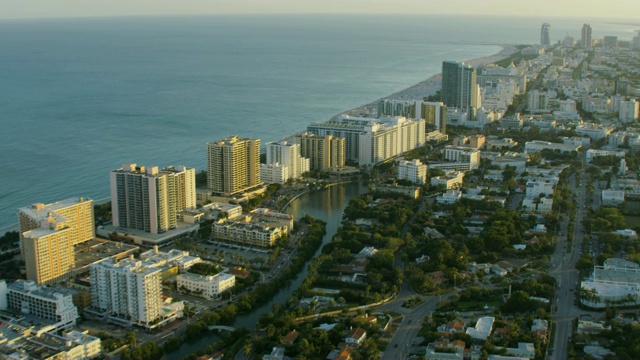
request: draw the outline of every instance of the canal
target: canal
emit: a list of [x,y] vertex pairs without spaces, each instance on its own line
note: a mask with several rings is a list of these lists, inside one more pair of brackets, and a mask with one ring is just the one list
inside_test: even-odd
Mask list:
[[[323,245],[330,242],[341,222],[344,209],[352,198],[367,192],[367,187],[362,181],[335,185],[322,190],[314,190],[304,194],[292,201],[285,212],[293,215],[295,219],[308,215],[326,221],[326,234],[323,240]],[[255,308],[249,313],[237,316],[232,326],[238,328],[242,327],[253,331],[261,314],[271,311],[273,304],[283,304],[301,284],[308,274],[307,265],[288,285],[282,287],[280,291],[269,301]],[[217,333],[213,332],[194,342],[186,342],[177,350],[166,355],[167,360],[176,360],[195,352],[215,342],[218,338]],[[314,256],[319,256],[320,247]]]

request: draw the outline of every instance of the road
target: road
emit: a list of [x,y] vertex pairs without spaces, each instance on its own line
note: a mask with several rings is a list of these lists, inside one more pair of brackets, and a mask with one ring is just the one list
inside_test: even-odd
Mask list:
[[556,295],[552,309],[556,309],[552,316],[556,326],[554,352],[547,357],[553,360],[567,358],[568,345],[572,332],[572,321],[585,311],[579,309],[575,304],[576,300],[575,293],[579,279],[579,274],[575,269],[575,265],[581,254],[582,243],[584,239],[582,220],[586,217],[588,201],[587,194],[587,186],[588,177],[584,171],[578,172],[580,187],[575,186],[575,174],[569,179],[570,187],[576,198],[576,213],[572,245],[567,253],[567,233],[569,220],[565,219],[562,223],[560,232],[564,236],[559,236],[555,253],[550,264],[549,273],[557,279]]

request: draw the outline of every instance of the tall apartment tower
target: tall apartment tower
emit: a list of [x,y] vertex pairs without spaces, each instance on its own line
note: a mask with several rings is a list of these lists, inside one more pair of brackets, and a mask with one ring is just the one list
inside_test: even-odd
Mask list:
[[550,34],[550,24],[546,23],[543,23],[541,29],[541,37],[540,44],[545,47],[549,47],[551,45]]
[[300,146],[302,156],[310,159],[310,170],[327,170],[333,168],[340,168],[345,166],[345,147],[346,139],[334,137],[330,135],[320,136],[308,133],[299,136]]
[[212,143],[207,143],[208,165],[207,183],[209,188],[213,191],[225,195],[233,195],[261,184],[260,177],[260,139],[242,139],[236,136],[231,137]]
[[50,204],[37,204],[19,209],[18,214],[20,238],[21,242],[21,252],[26,265],[27,279],[32,280],[39,284],[46,284],[67,279],[75,266],[74,245],[95,239],[95,231],[93,201],[85,198],[73,198]]
[[442,100],[446,106],[461,109],[468,112],[474,116],[475,111],[479,106],[478,91],[476,81],[476,70],[469,65],[462,62],[444,61],[442,69]]
[[114,226],[142,230],[149,233],[156,234],[162,233],[177,227],[178,213],[183,210],[194,208],[196,204],[195,177],[195,169],[181,166],[169,167],[159,170],[157,166],[145,168],[134,163],[126,163],[122,168],[112,171],[110,175],[111,192],[112,220]]
[[162,301],[161,268],[145,266],[144,262],[132,259],[128,259],[117,262],[113,258],[108,258],[90,265],[90,273],[92,304],[93,308],[118,318],[127,319],[134,324],[151,328],[152,323],[162,317],[161,309]]
[[288,177],[293,179],[300,178],[302,174],[309,171],[310,163],[309,159],[301,156],[300,144],[283,141],[273,142],[267,144],[266,149],[266,164],[279,164],[288,167]]
[[581,47],[585,49],[590,50],[592,49],[592,29],[590,25],[591,24],[584,24],[581,31],[581,38],[580,43]]
[[433,127],[437,130],[444,134],[446,133],[447,111],[447,107],[444,103],[440,102],[430,102],[422,101],[420,104],[421,112],[421,118],[425,120],[426,127]]

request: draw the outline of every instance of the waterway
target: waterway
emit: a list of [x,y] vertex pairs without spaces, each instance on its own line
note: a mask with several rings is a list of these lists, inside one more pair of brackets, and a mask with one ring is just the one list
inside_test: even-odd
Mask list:
[[[367,186],[361,182],[353,182],[355,183],[338,184],[322,190],[314,190],[304,194],[295,200],[287,207],[286,212],[293,215],[297,219],[306,215],[326,221],[326,234],[323,240],[323,245],[330,242],[341,222],[343,212],[349,201],[354,197],[367,192]],[[237,328],[241,327],[254,330],[261,314],[271,311],[273,304],[283,304],[301,284],[308,274],[307,266],[287,285],[282,287],[280,291],[269,301],[255,308],[252,312],[238,316],[232,325]],[[195,352],[215,342],[218,338],[217,333],[213,332],[194,342],[187,342],[174,352],[167,354],[166,359],[171,360],[176,360]],[[315,255],[319,256],[320,248]]]

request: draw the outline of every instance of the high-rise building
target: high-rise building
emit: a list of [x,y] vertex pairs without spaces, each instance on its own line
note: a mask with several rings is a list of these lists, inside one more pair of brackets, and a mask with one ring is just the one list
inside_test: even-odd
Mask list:
[[622,122],[632,122],[638,119],[640,114],[640,103],[634,99],[631,99],[627,101],[620,101],[619,120]]
[[161,267],[146,267],[144,262],[132,259],[122,260],[118,262],[112,258],[108,258],[90,265],[90,274],[92,301],[92,307],[97,310],[108,314],[113,318],[122,318],[123,322],[128,322],[149,328],[158,320],[162,318],[161,308],[162,302]]
[[640,30],[638,30],[636,36],[634,36],[630,45],[630,48],[633,50],[640,50]]
[[420,118],[425,120],[425,125],[430,128],[434,128],[442,133],[446,133],[447,113],[447,107],[444,103],[440,102],[429,102],[423,101],[420,103],[421,111],[421,116]]
[[444,61],[442,68],[442,100],[447,107],[460,109],[465,112],[469,112],[471,117],[475,117],[475,110],[479,108],[478,89],[476,81],[476,70],[469,65],[462,62]]
[[[419,119],[412,120],[401,117],[383,117],[379,118],[357,117],[342,115],[336,119],[321,123],[313,123],[307,127],[308,132],[320,136],[330,135],[336,137],[345,138],[345,162],[361,165],[373,165],[423,145],[426,137],[425,126],[425,120]],[[304,148],[301,153],[306,157]]]
[[581,31],[581,36],[580,43],[581,47],[585,49],[590,50],[592,49],[592,29],[590,25],[591,24],[584,24]]
[[385,99],[378,102],[378,117],[394,117],[398,116],[413,119],[424,119],[427,130],[436,129],[443,133],[446,133],[446,106],[441,102],[431,102],[420,100],[416,101],[396,100]]
[[616,49],[618,46],[618,40],[617,36],[604,36],[603,42],[603,46],[606,48],[611,49]]
[[195,169],[181,166],[169,167],[159,170],[157,166],[145,168],[134,163],[126,163],[122,168],[112,171],[110,175],[111,193],[112,220],[114,226],[141,230],[154,234],[162,233],[177,227],[178,213],[183,210],[195,208],[196,204],[195,177]]
[[301,156],[300,144],[284,141],[272,142],[267,144],[266,149],[266,165],[277,164],[288,167],[288,175],[286,179],[295,179],[300,178],[302,174],[309,171],[310,164],[309,159]]
[[95,231],[93,201],[80,197],[49,204],[35,204],[30,207],[21,208],[18,213],[21,244],[21,252],[26,265],[27,279],[32,280],[39,284],[46,284],[68,278],[75,264],[74,245],[95,239]]
[[550,46],[551,42],[550,37],[550,24],[546,23],[543,23],[541,29],[541,37],[540,44],[545,47],[546,47]]
[[208,165],[207,182],[208,186],[212,191],[226,196],[236,194],[241,192],[258,186],[262,184],[260,177],[260,139],[242,139],[236,136],[231,137],[212,143],[207,143]]
[[301,156],[310,159],[310,170],[328,170],[334,168],[340,168],[345,166],[345,147],[346,139],[329,135],[319,136],[314,134],[304,133],[299,136]]
[[72,294],[59,289],[37,285],[34,281],[28,280],[19,280],[8,285],[4,280],[0,280],[0,310],[12,310],[47,322],[52,326],[54,330],[59,330],[75,326],[78,318],[78,311],[76,307],[73,303]]

